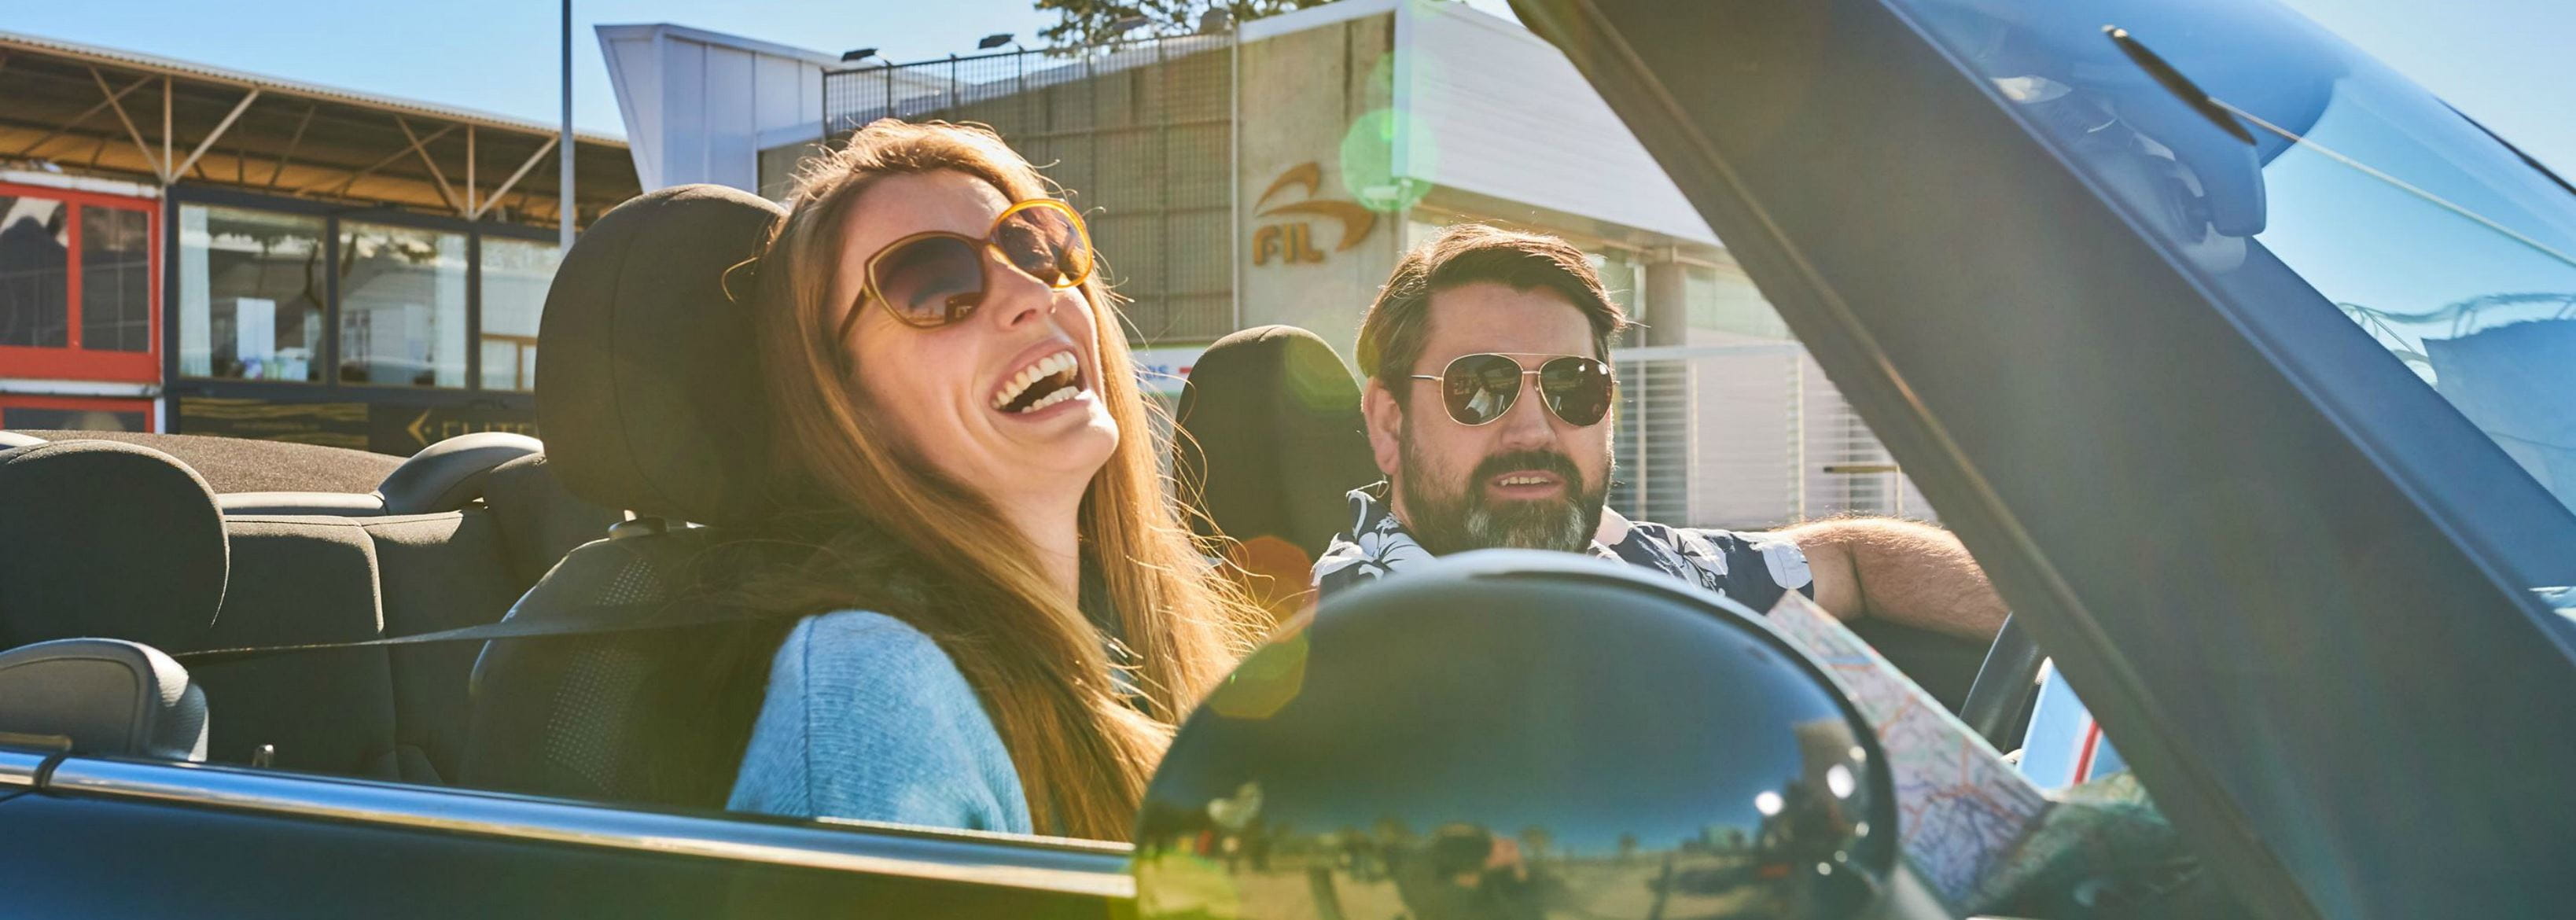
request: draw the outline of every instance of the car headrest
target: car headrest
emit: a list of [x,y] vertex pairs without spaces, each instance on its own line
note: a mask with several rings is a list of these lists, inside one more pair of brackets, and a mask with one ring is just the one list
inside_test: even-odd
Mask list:
[[1315,334],[1292,326],[1272,325],[1238,331],[1209,346],[1192,368],[1176,414],[1180,431],[1176,461],[1184,481],[1203,483],[1203,511],[1228,536],[1248,544],[1264,536],[1286,541],[1312,558],[1347,522],[1345,493],[1380,479],[1363,427],[1360,390],[1349,367]]
[[718,524],[756,519],[764,513],[768,420],[755,351],[751,307],[726,296],[726,270],[753,256],[769,227],[784,216],[779,206],[746,192],[708,184],[657,190],[622,204],[595,222],[566,255],[551,285],[541,321],[536,402],[552,469],[572,493],[600,505],[657,517]]
[[544,452],[543,443],[529,436],[502,432],[478,432],[451,437],[425,447],[397,467],[377,488],[386,514],[417,514],[457,510],[481,495],[481,487],[493,469],[518,458]]
[[169,648],[189,648],[213,622],[227,586],[228,546],[216,500],[204,480],[176,459],[153,449],[111,441],[71,440],[0,450],[0,572],[0,648],[68,637],[109,637]]
[[209,730],[205,697],[184,668],[166,654],[141,643],[105,639],[61,639],[0,652],[0,732],[67,738],[72,753],[84,755],[133,756],[192,761],[204,761]]

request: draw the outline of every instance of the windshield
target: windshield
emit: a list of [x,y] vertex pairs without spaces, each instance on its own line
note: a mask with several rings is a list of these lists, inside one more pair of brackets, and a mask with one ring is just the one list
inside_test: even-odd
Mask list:
[[[2427,93],[2296,15],[2270,6],[2194,0],[1998,5],[1969,0],[1918,0],[1910,5],[1938,40],[2013,102],[2136,218],[2215,284],[2252,304],[2293,306],[2299,301],[2257,281],[2271,265],[2286,267],[2489,438],[2561,504],[2576,510],[2576,256],[2576,197],[2542,170]],[[2125,53],[2106,30],[2122,28],[2144,54]],[[2288,347],[2325,349],[2335,343],[2291,342]],[[2194,87],[2209,99],[2195,109]]]

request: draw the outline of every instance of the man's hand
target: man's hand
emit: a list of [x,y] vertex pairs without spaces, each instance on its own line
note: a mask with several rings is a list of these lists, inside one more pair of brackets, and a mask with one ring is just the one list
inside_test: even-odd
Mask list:
[[1945,530],[1924,524],[1890,519],[1857,518],[1820,521],[1777,532],[1797,544],[1810,563],[1818,606],[1846,622],[1869,616],[1975,639],[1991,639],[2009,611],[1962,544]]

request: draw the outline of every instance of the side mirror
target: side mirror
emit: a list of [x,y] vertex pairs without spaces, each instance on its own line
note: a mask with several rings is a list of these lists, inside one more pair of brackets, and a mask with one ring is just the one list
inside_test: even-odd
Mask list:
[[154,648],[130,641],[86,638],[41,642],[0,652],[0,744],[47,746],[79,754],[203,761],[207,742],[207,713],[204,695],[179,663]]
[[1134,839],[1139,912],[1144,917],[1237,916],[1279,918],[1848,917],[1888,915],[1898,872],[1895,799],[1875,736],[1819,668],[1739,605],[1626,566],[1565,554],[1494,550],[1458,555],[1339,597],[1248,659],[1181,729],[1145,797]]

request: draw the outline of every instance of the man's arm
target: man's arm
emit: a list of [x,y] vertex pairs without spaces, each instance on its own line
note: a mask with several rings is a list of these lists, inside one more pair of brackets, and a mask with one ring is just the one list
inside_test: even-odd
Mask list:
[[1992,638],[2009,612],[1962,544],[1947,531],[1932,526],[1899,520],[1858,518],[1821,521],[1782,530],[1779,535],[1793,540],[1809,560],[1818,605],[1843,621],[1877,616],[1890,622],[1979,639]]

